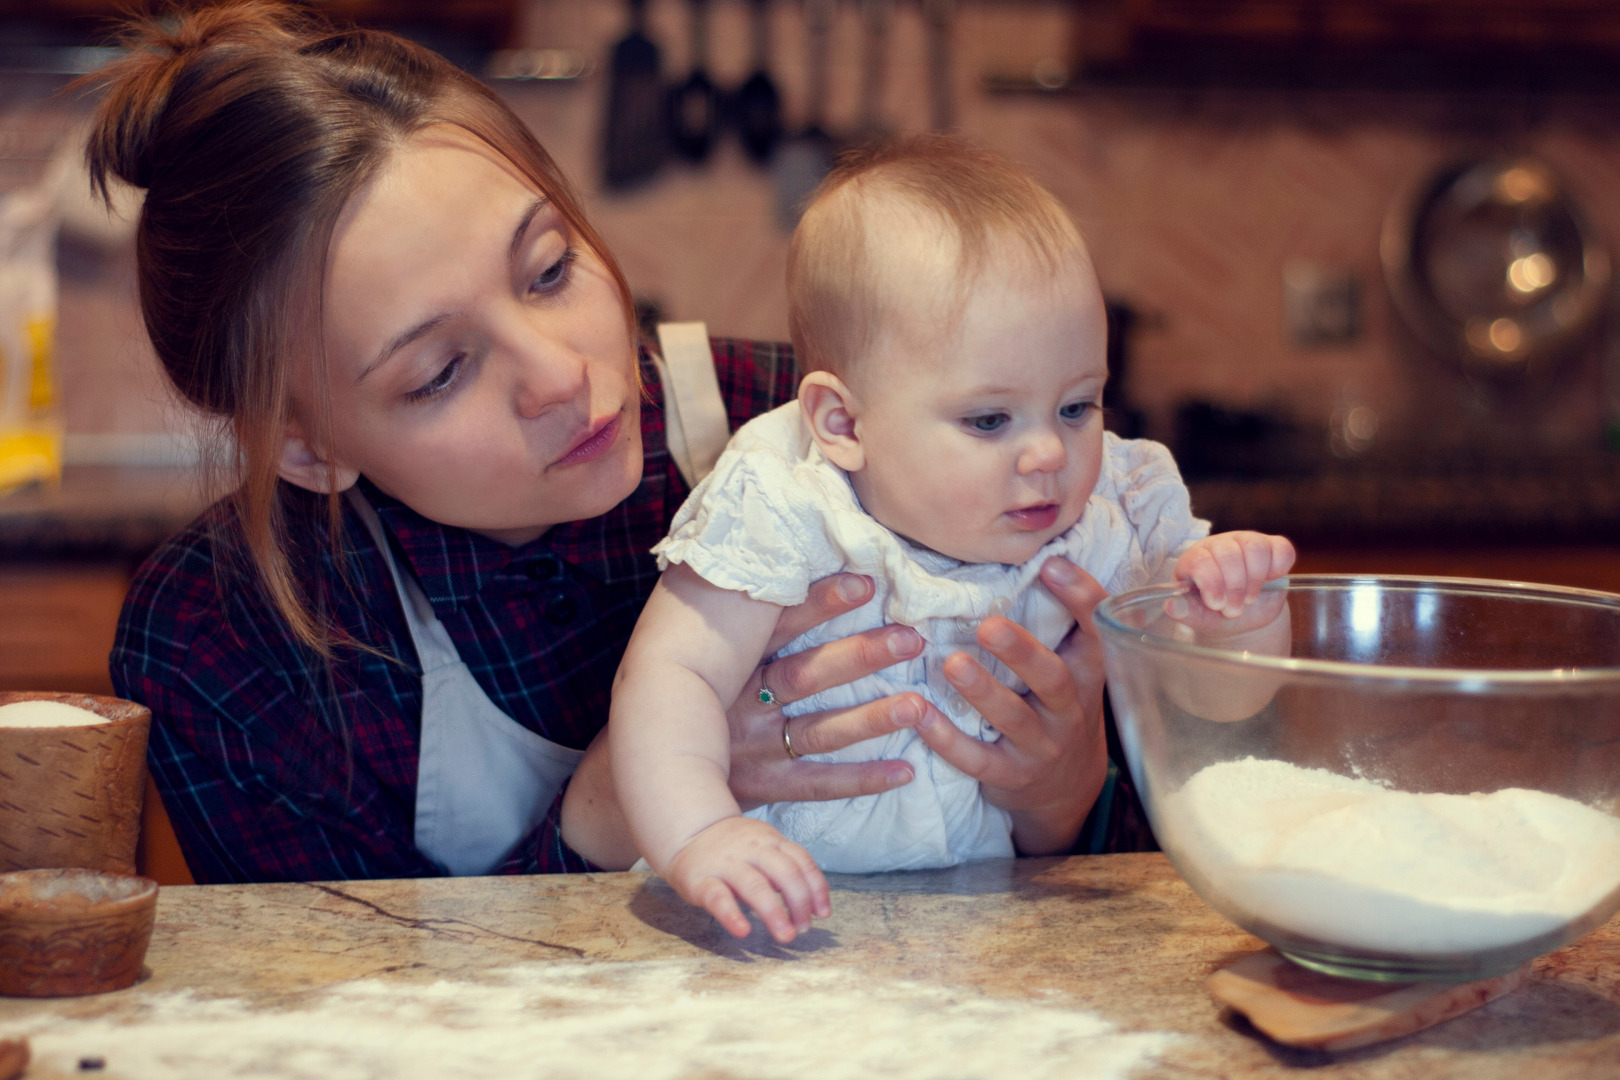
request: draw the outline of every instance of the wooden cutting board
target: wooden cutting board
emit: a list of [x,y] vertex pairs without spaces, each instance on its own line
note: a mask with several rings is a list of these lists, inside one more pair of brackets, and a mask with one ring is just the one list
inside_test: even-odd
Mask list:
[[1529,965],[1495,978],[1459,983],[1424,982],[1395,984],[1345,979],[1315,972],[1292,963],[1271,948],[1249,955],[1210,976],[1205,984],[1216,999],[1246,1017],[1257,1029],[1281,1044],[1326,1052],[1348,1050],[1404,1036],[1466,1013],[1517,988],[1528,973]]

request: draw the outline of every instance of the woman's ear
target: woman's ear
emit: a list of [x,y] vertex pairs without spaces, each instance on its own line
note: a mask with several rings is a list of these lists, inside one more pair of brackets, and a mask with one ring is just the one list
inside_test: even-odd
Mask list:
[[321,494],[345,491],[357,483],[359,472],[338,462],[329,462],[318,453],[304,435],[296,421],[289,421],[277,470],[282,479],[302,488]]
[[861,444],[856,423],[860,408],[858,400],[850,389],[838,376],[826,371],[817,371],[804,376],[799,389],[799,402],[812,436],[829,460],[846,472],[857,472],[864,468],[864,450]]

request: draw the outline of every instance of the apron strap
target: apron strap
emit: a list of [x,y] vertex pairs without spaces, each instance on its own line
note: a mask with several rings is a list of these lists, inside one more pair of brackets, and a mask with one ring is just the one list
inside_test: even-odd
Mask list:
[[459,662],[459,657],[446,629],[437,617],[430,602],[414,577],[402,573],[393,554],[384,528],[374,508],[356,486],[345,491],[345,496],[356,511],[384,557],[401,603],[407,606],[406,623],[424,673],[442,666]]
[[695,487],[712,469],[730,437],[729,422],[715,372],[714,361],[705,324],[701,322],[659,324],[658,333],[662,357],[654,357],[663,383],[667,446],[687,486]]

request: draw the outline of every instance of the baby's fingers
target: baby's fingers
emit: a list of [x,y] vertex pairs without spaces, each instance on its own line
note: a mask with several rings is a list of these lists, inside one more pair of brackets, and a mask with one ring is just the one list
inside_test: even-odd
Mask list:
[[769,880],[785,904],[795,932],[803,932],[810,929],[812,917],[830,915],[830,897],[828,888],[819,868],[805,851],[797,845],[784,841],[778,847],[761,852],[755,865]]
[[739,938],[746,937],[751,931],[751,925],[737,903],[731,886],[720,878],[710,877],[700,883],[690,898],[706,910],[732,935]]
[[1220,611],[1226,608],[1228,600],[1228,582],[1235,577],[1240,590],[1243,576],[1243,555],[1237,544],[1227,536],[1216,536],[1189,551],[1180,569],[1180,576],[1191,582],[1205,606],[1212,610]]
[[1264,583],[1272,577],[1273,554],[1270,538],[1256,534],[1252,538],[1246,537],[1241,541],[1246,582],[1244,605],[1251,604],[1257,600]]
[[1296,558],[1295,548],[1287,538],[1280,536],[1269,536],[1270,567],[1267,579],[1269,580],[1286,575],[1291,570]]
[[[753,910],[776,941],[785,944],[796,938],[797,929],[777,885],[758,866],[744,865],[734,870],[730,876],[730,886]],[[743,933],[732,930],[735,936],[742,937],[747,935],[745,920]]]

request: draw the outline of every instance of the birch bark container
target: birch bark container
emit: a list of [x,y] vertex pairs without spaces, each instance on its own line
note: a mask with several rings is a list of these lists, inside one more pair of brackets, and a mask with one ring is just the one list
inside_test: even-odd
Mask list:
[[148,708],[123,699],[68,693],[0,692],[0,706],[31,700],[53,701],[94,712],[106,721],[100,724],[53,727],[0,727],[0,873],[40,868],[78,867],[119,874],[133,874],[145,782],[145,754],[151,717]]

